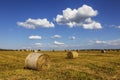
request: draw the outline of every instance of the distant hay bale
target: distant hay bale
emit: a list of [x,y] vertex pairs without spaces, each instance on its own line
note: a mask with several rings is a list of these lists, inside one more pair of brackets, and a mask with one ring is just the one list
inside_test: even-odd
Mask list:
[[101,50],[101,53],[105,53],[106,51],[105,50]]
[[67,52],[69,50],[64,50],[64,52]]
[[67,58],[71,59],[76,58],[78,57],[78,53],[75,51],[71,51],[67,53]]
[[116,51],[119,52],[119,50]]
[[39,50],[34,50],[35,53],[39,52],[37,51]]
[[76,51],[77,52],[79,52],[78,48]]
[[55,52],[54,48],[52,51],[53,52]]
[[25,64],[25,68],[29,69],[40,70],[45,70],[49,68],[50,66],[50,60],[49,56],[45,54],[36,53],[32,53],[30,54],[26,57]]
[[70,50],[64,50],[64,52],[68,52]]

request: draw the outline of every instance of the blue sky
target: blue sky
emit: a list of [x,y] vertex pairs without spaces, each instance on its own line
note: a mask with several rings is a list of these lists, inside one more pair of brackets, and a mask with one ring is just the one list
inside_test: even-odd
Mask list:
[[102,49],[107,48],[105,49],[112,48],[120,48],[120,23],[119,25],[120,17],[120,0],[61,0],[11,0],[1,0],[0,3],[0,48],[11,49],[22,49],[24,48],[49,50],[54,49]]

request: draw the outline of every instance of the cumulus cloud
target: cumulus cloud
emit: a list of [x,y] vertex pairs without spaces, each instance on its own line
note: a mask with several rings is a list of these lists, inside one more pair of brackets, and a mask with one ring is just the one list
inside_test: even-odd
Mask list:
[[55,34],[57,35],[55,35],[50,38],[61,38],[62,36]]
[[102,27],[100,23],[95,21],[90,18],[89,18],[85,19],[85,20],[83,24],[80,25],[82,25],[84,29],[101,29]]
[[64,45],[65,43],[60,42],[56,41],[54,41],[54,44],[57,45]]
[[37,35],[32,36],[34,35],[30,36],[29,35],[29,39],[42,39],[42,37]]
[[46,18],[42,19],[32,19],[30,18],[28,19],[24,22],[17,22],[17,25],[23,27],[30,29],[35,29],[39,27],[45,28],[49,28],[54,27],[54,24],[53,23],[48,21]]
[[61,15],[58,14],[55,19],[56,22],[61,25],[66,25],[70,27],[81,26],[86,29],[101,29],[102,27],[100,23],[95,21],[91,19],[92,17],[97,16],[98,12],[98,11],[93,9],[92,7],[87,5],[82,5],[84,6],[77,8],[79,9],[74,9],[68,8],[64,10],[63,9],[63,14]]
[[71,40],[75,40],[77,38],[75,36],[71,36],[70,38]]

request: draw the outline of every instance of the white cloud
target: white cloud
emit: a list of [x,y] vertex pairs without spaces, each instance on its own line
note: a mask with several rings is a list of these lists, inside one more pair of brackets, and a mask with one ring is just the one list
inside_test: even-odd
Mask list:
[[53,23],[48,21],[46,18],[42,19],[32,19],[30,18],[28,19],[24,22],[17,22],[17,25],[23,27],[30,29],[35,29],[39,27],[47,28],[54,27],[54,24]]
[[57,17],[55,19],[56,22],[61,25],[66,25],[70,27],[81,26],[85,29],[101,29],[102,27],[100,23],[92,20],[91,18],[95,16],[97,16],[98,12],[99,11],[95,10],[91,7],[87,5],[82,5],[84,6],[77,8],[79,9],[74,9],[68,8],[64,10],[63,9],[63,14],[61,15],[57,15]]
[[34,43],[35,46],[42,46],[42,43]]
[[36,43],[32,44],[32,48],[37,48],[35,49],[39,48],[42,48],[43,46],[43,44],[38,42],[39,43]]
[[115,27],[120,29],[120,26],[117,26]]
[[34,35],[30,36],[29,35],[29,39],[42,39],[42,37],[37,35],[33,36]]
[[56,34],[57,35],[55,35],[50,38],[61,38],[61,36]]
[[115,25],[109,25],[109,27],[115,28],[119,28],[120,30],[120,24],[119,26]]
[[84,21],[86,22],[82,24],[83,28],[86,29],[101,29],[102,27],[100,23],[92,20],[91,18],[88,18]]
[[29,47],[27,46],[28,47],[22,46],[21,49],[31,49],[30,45]]
[[56,41],[54,41],[54,44],[57,45],[64,45],[65,43],[60,42]]
[[106,44],[106,41],[104,41],[96,40],[95,43],[98,44]]
[[113,40],[106,42],[110,45],[120,45],[120,39],[116,39],[118,40]]
[[117,46],[120,45],[120,39],[115,39],[117,40],[111,40],[105,41],[97,40],[92,43],[98,44],[107,45]]
[[75,36],[71,36],[70,38],[71,40],[75,40],[77,38]]

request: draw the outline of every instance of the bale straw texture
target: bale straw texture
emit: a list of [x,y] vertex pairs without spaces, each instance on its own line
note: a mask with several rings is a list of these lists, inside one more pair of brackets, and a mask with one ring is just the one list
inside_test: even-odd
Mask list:
[[49,68],[50,66],[50,60],[49,56],[45,54],[36,53],[32,53],[30,54],[26,57],[25,64],[25,68],[30,69],[41,70],[45,70]]
[[67,53],[67,58],[71,59],[76,58],[78,57],[78,53],[75,51],[71,51]]

